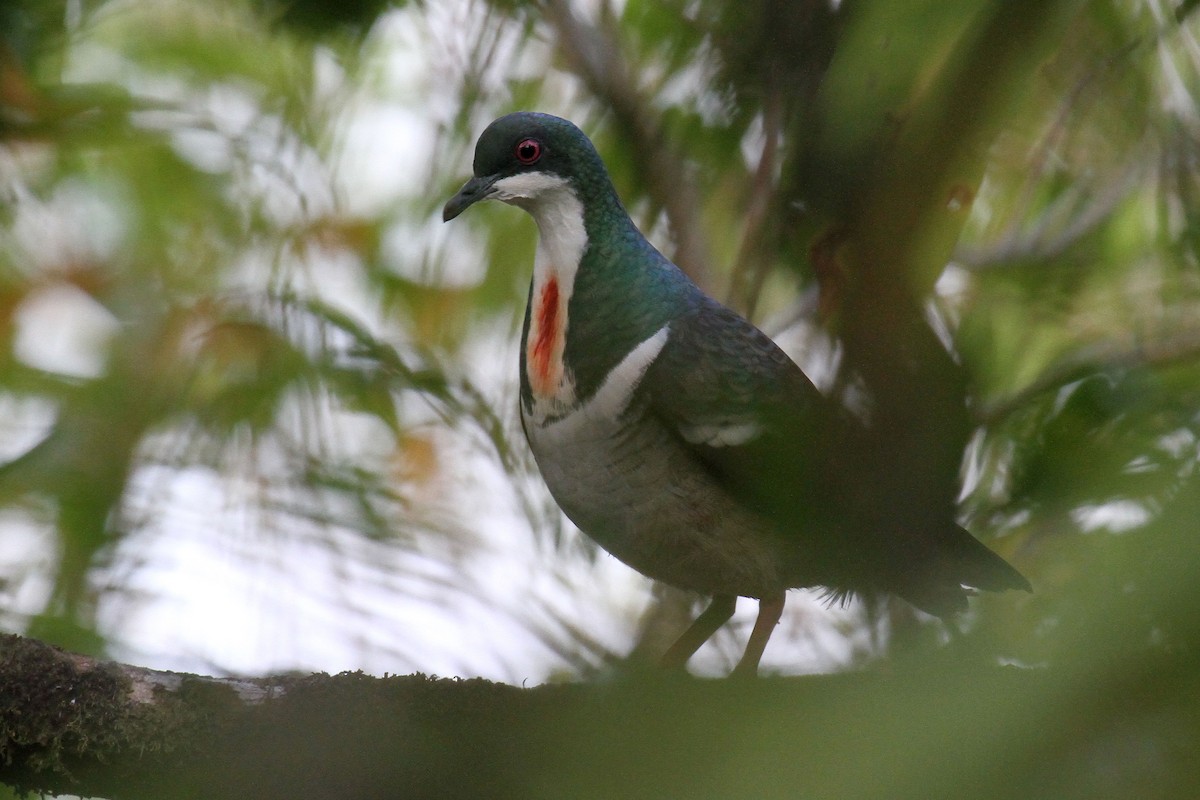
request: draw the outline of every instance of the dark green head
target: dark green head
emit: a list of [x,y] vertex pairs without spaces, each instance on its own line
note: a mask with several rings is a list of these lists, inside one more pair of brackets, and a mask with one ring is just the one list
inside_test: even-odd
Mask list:
[[477,143],[473,168],[474,175],[444,207],[444,220],[449,221],[477,201],[493,198],[528,208],[545,192],[566,187],[582,198],[599,193],[612,194],[611,185],[599,156],[587,136],[571,122],[551,115],[533,112],[516,112],[497,119],[484,130]]

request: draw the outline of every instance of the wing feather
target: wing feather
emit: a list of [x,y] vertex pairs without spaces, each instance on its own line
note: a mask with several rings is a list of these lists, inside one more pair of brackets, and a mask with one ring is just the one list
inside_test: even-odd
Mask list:
[[651,413],[676,434],[679,442],[690,450],[737,499],[778,519],[784,526],[804,513],[811,493],[819,488],[821,449],[830,405],[804,374],[769,337],[730,310],[712,301],[671,322],[671,335],[665,347],[646,374],[644,385]]

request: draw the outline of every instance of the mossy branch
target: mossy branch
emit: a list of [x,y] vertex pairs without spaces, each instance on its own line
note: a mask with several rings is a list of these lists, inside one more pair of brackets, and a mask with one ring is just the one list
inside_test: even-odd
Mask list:
[[74,656],[32,640],[0,637],[0,781],[22,791],[128,798],[306,798],[641,798],[948,797],[1117,796],[1087,794],[1098,775],[1090,766],[1123,741],[1164,754],[1159,760],[1112,763],[1103,775],[1126,796],[1166,797],[1155,789],[1197,786],[1196,760],[1170,756],[1198,750],[1192,695],[1196,673],[1187,659],[1118,659],[1110,679],[1079,693],[1077,669],[1097,677],[1084,663],[1039,670],[1000,668],[964,643],[865,673],[748,680],[698,680],[657,671],[625,674],[606,682],[521,688],[482,680],[439,679],[416,675],[375,678],[358,673],[233,680],[159,672]]

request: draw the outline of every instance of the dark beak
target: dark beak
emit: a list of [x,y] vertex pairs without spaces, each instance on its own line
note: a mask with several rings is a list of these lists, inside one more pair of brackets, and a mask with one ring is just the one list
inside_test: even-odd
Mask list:
[[473,177],[445,204],[443,211],[443,220],[448,221],[452,220],[473,204],[490,196],[496,176],[487,176],[483,177]]

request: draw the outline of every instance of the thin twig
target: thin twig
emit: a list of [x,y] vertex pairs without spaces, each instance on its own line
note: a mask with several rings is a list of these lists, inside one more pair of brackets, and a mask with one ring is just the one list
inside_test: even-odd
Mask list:
[[1148,343],[1123,346],[1108,342],[1099,343],[1084,348],[1049,367],[1027,386],[1010,395],[995,402],[981,405],[974,415],[979,424],[993,426],[1024,407],[1036,397],[1093,374],[1140,368],[1162,368],[1186,362],[1200,360],[1200,329],[1177,332],[1174,336]]
[[730,284],[728,299],[732,305],[741,306],[748,318],[754,316],[770,262],[764,255],[762,238],[767,219],[777,196],[777,180],[779,152],[782,135],[783,105],[777,89],[767,94],[763,110],[763,147],[751,185],[751,195],[746,209],[741,241]]

